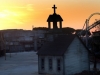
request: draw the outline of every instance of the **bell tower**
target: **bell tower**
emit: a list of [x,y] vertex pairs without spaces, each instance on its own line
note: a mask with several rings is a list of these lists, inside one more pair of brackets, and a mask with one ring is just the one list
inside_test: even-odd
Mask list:
[[[48,28],[51,29],[51,22],[53,22],[53,30],[62,29],[62,22],[63,20],[59,14],[56,14],[56,11],[57,7],[55,5],[52,7],[54,10],[53,14],[49,15],[49,16],[47,20],[48,24]],[[59,22],[59,27],[61,28],[58,28],[57,23],[58,22]]]

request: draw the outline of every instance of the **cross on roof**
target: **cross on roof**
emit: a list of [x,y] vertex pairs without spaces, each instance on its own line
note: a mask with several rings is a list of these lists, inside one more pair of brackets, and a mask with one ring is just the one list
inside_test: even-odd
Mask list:
[[55,9],[56,9],[58,8],[54,5],[52,8],[54,9],[54,13],[55,13]]

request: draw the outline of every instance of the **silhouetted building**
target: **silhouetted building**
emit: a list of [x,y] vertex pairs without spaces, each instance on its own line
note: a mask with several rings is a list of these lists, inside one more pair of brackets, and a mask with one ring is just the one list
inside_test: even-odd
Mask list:
[[[57,26],[57,20],[62,21],[61,17],[59,16],[58,18],[55,11],[55,4],[54,6],[54,14],[49,16],[48,21],[49,22],[53,22],[53,29],[52,34],[50,30],[49,32],[46,35],[47,39],[46,37],[46,42],[38,52],[37,55],[38,53],[38,69],[39,67],[38,71],[40,74],[44,74],[59,75],[70,75],[81,72],[84,70],[89,70],[89,57],[88,57],[89,55],[87,47],[86,47],[79,37],[73,34],[74,35],[69,35],[62,33],[61,34]],[[49,23],[48,28],[50,29],[50,23]],[[61,24],[60,29],[62,29],[62,25]],[[54,16],[55,14],[56,16]]]
[[56,14],[56,10],[57,6],[56,8],[54,4],[54,7],[52,7],[54,10],[54,12],[51,16],[50,14],[47,20],[48,24],[48,28],[51,29],[51,22],[53,22],[53,28],[54,30],[58,29],[57,22],[59,22],[59,26],[61,30],[62,28],[62,22],[63,20],[59,14]]
[[35,51],[39,50],[44,43],[45,41],[45,35],[46,31],[42,30],[31,30],[33,31],[29,30],[15,29],[10,29],[6,30],[0,30],[2,31],[4,35],[5,45],[6,52],[15,52],[30,51],[35,50]]
[[89,70],[89,57],[88,50],[84,44],[78,36],[74,35],[58,35],[58,37],[57,37],[51,41],[46,42],[46,43],[41,49],[40,51],[39,49],[38,55],[38,59],[39,57],[38,61],[39,71],[38,71],[41,75],[42,73],[45,74],[60,75],[70,75],[81,72],[84,70]]

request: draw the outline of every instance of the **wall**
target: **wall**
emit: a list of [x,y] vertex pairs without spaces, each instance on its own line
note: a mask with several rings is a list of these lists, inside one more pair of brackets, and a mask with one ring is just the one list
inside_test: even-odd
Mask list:
[[[61,56],[39,56],[39,62],[38,60],[39,64],[38,62],[39,73],[49,74],[56,75],[63,75],[63,57]],[[41,58],[45,58],[45,70],[41,70],[41,66],[40,68],[41,64],[40,62]],[[61,71],[57,71],[57,63],[56,65],[57,61],[58,58],[61,59]],[[49,65],[48,60],[50,58],[52,58],[53,64],[53,68],[54,69],[50,70],[49,69],[48,63]]]
[[85,70],[89,70],[89,61],[88,52],[83,45],[79,40],[77,37],[76,37],[71,44],[65,54],[64,57],[65,61],[64,59],[65,67],[64,65],[65,71],[65,75],[70,75],[81,72],[81,71]]

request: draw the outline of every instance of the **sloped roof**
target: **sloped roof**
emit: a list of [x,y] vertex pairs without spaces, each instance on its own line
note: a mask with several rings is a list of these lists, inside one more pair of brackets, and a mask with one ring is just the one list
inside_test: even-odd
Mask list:
[[71,43],[76,36],[77,35],[60,35],[54,39],[55,40],[51,42],[47,42],[38,52],[38,55],[63,55],[64,53]]
[[78,36],[73,34],[74,35],[60,35],[53,40],[55,41],[50,42],[50,41],[45,43],[44,47],[43,45],[42,47],[38,52],[37,54],[40,55],[44,55],[47,56],[45,55],[49,56],[47,55],[51,56],[49,55],[53,56],[51,55],[55,56],[59,56],[63,55],[71,43],[74,39],[76,37],[77,37],[87,50],[87,51],[91,53],[84,43],[83,42]]
[[49,15],[48,20],[47,18],[47,22],[51,22],[58,21],[63,21],[63,20],[60,15],[56,14],[52,14],[54,15]]

